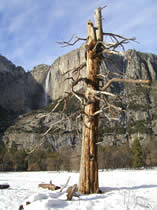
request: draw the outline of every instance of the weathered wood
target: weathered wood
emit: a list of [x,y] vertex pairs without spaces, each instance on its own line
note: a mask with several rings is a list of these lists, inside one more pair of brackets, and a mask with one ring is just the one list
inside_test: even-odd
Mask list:
[[[97,77],[99,73],[101,59],[100,61],[99,55],[97,55],[96,50],[97,39],[99,39],[100,42],[100,36],[99,34],[96,38],[96,30],[100,30],[101,25],[98,23],[102,20],[96,20],[98,27],[95,31],[95,29],[91,23],[92,22],[88,21],[87,29],[88,33],[87,56],[87,78],[91,81],[87,88],[85,93],[85,97],[87,101],[87,105],[85,107],[85,114],[83,122],[82,148],[81,155],[80,175],[79,184],[79,192],[85,194],[96,193],[99,191],[98,176],[98,168],[97,153],[98,131],[98,121],[99,115],[94,115],[99,109],[99,100],[97,100],[94,96],[96,95],[92,92],[100,90],[99,89],[99,81]],[[97,15],[96,14],[96,18],[101,18],[101,14]],[[99,12],[101,13],[101,9]],[[93,90],[95,91],[90,91]]]
[[94,40],[96,40],[96,35],[95,30],[93,24],[89,19],[88,22],[87,28],[88,34],[88,43],[89,43]]
[[71,177],[72,176],[69,176],[66,183],[65,184],[61,189],[60,192],[64,191],[63,190],[68,184]]
[[111,84],[112,83],[116,82],[127,83],[142,84],[149,84],[150,82],[150,80],[141,80],[127,79],[117,78],[113,78],[111,79],[107,82],[107,83],[102,89],[102,90],[106,90]]
[[102,23],[102,18],[101,11],[102,9],[101,8],[97,8],[94,15],[95,24],[96,32],[96,37],[98,41],[102,41],[103,40],[103,36]]
[[50,190],[52,190],[52,191],[60,189],[60,187],[53,184],[39,184],[39,187]]
[[66,192],[67,192],[67,200],[72,200],[72,198],[77,191],[78,191],[77,184],[73,184],[75,185],[69,187]]
[[10,185],[6,184],[0,184],[0,189],[6,189],[10,187]]

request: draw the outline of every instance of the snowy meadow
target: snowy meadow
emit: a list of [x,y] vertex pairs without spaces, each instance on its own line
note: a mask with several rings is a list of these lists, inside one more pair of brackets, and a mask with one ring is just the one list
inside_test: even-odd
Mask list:
[[[51,191],[46,189],[39,188],[38,185],[42,183],[49,183],[51,179],[53,184],[57,185],[62,187],[66,182],[69,176],[71,176],[70,180],[67,187],[78,183],[79,173],[69,172],[4,172],[0,173],[0,184],[9,184],[11,188],[0,190],[0,210],[18,210],[20,205],[23,205],[26,210],[56,210],[60,209],[71,210],[97,210],[95,209],[104,210],[146,210],[150,209],[157,210],[157,168],[154,169],[136,170],[126,170],[122,169],[112,170],[105,170],[99,172],[99,179],[100,187],[103,192],[102,194],[80,195],[80,197],[73,197],[72,201],[67,201],[66,192],[66,187],[61,193],[60,190],[55,191]],[[27,202],[30,202],[30,205],[26,205]]]

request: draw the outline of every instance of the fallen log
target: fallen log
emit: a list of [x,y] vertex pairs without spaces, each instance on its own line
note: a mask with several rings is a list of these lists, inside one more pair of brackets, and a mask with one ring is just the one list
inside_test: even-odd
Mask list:
[[39,184],[39,187],[50,190],[52,190],[52,191],[60,189],[62,187],[57,186],[53,184]]
[[6,184],[0,184],[0,189],[6,189],[10,187],[10,185]]

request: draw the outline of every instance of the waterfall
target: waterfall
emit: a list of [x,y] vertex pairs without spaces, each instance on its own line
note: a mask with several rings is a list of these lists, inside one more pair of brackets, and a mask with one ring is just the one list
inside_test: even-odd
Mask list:
[[45,91],[44,95],[45,93],[44,98],[44,106],[47,106],[49,101],[48,90],[49,92],[49,81],[50,75],[50,71],[48,71],[45,81]]

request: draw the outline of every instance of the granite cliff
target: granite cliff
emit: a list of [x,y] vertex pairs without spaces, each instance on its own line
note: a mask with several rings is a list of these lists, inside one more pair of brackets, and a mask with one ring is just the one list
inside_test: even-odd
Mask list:
[[[32,109],[36,109],[41,107],[45,105],[44,101],[45,99],[45,93],[44,89],[43,84],[41,86],[40,79],[36,80],[36,76],[34,72],[35,71],[29,72],[25,72],[23,68],[21,67],[17,67],[4,57],[0,55],[0,96],[1,94],[0,106],[4,109],[10,110],[15,112],[18,113],[25,113],[31,111]],[[46,72],[49,67],[50,66],[44,65],[40,65],[36,67],[35,68],[35,69],[39,69],[38,73],[40,76],[40,70],[42,67],[42,71]]]
[[[60,113],[61,109],[47,117],[48,113],[55,104],[57,99],[63,96],[69,89],[71,80],[66,80],[67,77],[71,77],[73,69],[85,62],[85,49],[83,45],[81,48],[75,50],[59,58],[50,66],[44,65],[40,65],[36,67],[30,72],[25,72],[22,67],[17,67],[1,55],[0,60],[0,93],[1,97],[0,104],[0,111],[4,115],[1,119],[1,140],[8,147],[15,143],[19,149],[23,148],[30,151],[38,145],[42,145],[42,147],[46,147],[50,146],[53,151],[62,150],[67,145],[73,147],[80,145],[80,140],[77,134],[77,131],[74,125],[74,119],[63,122],[59,127],[53,129],[43,139],[42,135],[50,126],[50,125],[58,120],[65,118],[68,113],[72,113],[78,105],[77,101],[73,99],[69,99],[69,111],[64,114]],[[149,79],[151,82],[151,87],[114,83],[111,87],[112,91],[118,93],[122,99],[120,104],[125,111],[121,118],[120,122],[109,122],[103,118],[100,123],[100,136],[99,141],[103,141],[103,145],[106,144],[114,145],[121,144],[125,142],[132,142],[138,136],[141,142],[144,143],[153,139],[157,142],[157,105],[156,101],[157,59],[156,55],[138,52],[134,50],[130,50],[125,53],[125,56],[120,56],[114,55],[101,64],[101,72],[115,72],[122,71],[127,77],[137,79]],[[79,72],[83,75],[86,75],[85,67]],[[79,128],[81,131],[81,122],[79,122]],[[41,118],[44,114],[45,118]]]

